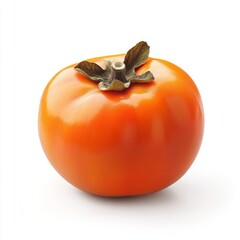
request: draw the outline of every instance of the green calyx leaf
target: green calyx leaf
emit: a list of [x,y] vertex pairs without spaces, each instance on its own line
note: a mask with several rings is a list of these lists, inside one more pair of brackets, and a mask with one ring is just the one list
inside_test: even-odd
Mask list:
[[90,62],[86,61],[81,61],[76,67],[75,65],[75,70],[81,73],[92,80],[97,81],[101,81],[104,73],[104,71],[100,66],[95,63]]
[[150,81],[154,80],[154,78],[153,74],[149,71],[146,72],[140,75],[136,75],[129,79],[129,81],[137,83],[151,82]]
[[100,66],[95,63],[86,61],[81,62],[75,66],[75,70],[81,73],[85,76],[94,81],[100,82],[98,85],[101,90],[106,91],[122,91],[128,88],[133,82],[138,83],[145,83],[154,80],[153,74],[149,71],[146,72],[140,75],[136,75],[135,68],[140,66],[146,62],[148,58],[149,52],[149,47],[146,42],[141,41],[135,46],[129,50],[125,56],[123,64],[122,62],[113,63],[109,61],[105,61],[106,66],[105,69],[101,68]]
[[124,59],[124,63],[126,66],[126,75],[131,76],[135,74],[135,68],[145,63],[148,58],[149,54],[149,48],[150,48],[146,42],[142,41],[140,42],[128,51]]
[[109,84],[104,83],[103,81],[98,84],[98,85],[100,89],[100,90],[107,91],[122,91],[129,87],[131,83],[132,82],[128,82],[124,83],[116,79],[114,80]]

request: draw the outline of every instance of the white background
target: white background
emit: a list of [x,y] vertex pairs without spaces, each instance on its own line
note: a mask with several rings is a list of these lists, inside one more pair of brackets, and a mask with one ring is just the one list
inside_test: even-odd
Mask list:
[[[1,129],[0,208],[0,236],[1,240],[79,239],[202,239],[240,239],[239,227],[240,201],[240,156],[239,152],[240,144],[239,110],[240,98],[240,38],[239,34],[240,24],[240,8],[237,0],[166,1],[112,1],[104,0],[98,1],[64,0],[60,1],[2,0],[0,4],[0,20],[1,24],[0,45],[1,76],[0,97],[1,110],[0,115]],[[45,156],[40,145],[37,129],[37,118],[39,102],[43,89],[52,76],[62,68],[73,63],[92,57],[124,52],[141,40],[146,40],[151,47],[150,56],[168,60],[178,65],[188,72],[198,86],[202,96],[205,110],[206,122],[204,140],[200,151],[193,165],[184,177],[166,190],[155,194],[136,198],[110,199],[95,197],[77,190],[60,177],[51,166]]]

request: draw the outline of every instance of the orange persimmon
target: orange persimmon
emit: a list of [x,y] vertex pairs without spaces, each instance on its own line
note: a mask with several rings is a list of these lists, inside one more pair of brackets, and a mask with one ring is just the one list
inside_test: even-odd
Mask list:
[[54,76],[46,87],[41,98],[38,123],[40,140],[45,153],[50,162],[60,175],[73,185],[80,189],[93,194],[104,196],[127,196],[140,195],[155,192],[167,187],[179,179],[189,168],[193,162],[199,150],[203,136],[204,122],[203,106],[199,92],[191,77],[179,67],[167,61],[148,57],[149,47],[145,42],[141,42],[124,54],[94,58],[83,62],[66,67]]

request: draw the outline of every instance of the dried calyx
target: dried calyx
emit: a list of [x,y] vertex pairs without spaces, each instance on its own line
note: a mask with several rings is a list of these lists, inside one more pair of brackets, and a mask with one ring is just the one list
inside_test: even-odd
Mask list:
[[95,63],[86,61],[81,62],[75,66],[75,70],[81,73],[90,79],[99,83],[98,85],[101,90],[106,91],[121,91],[127,89],[133,82],[142,83],[151,82],[154,78],[153,74],[149,71],[146,72],[140,75],[136,75],[135,68],[140,66],[146,62],[148,58],[149,52],[149,47],[146,42],[142,41],[128,51],[125,57],[123,62],[117,62],[105,61],[106,65],[105,69],[101,68],[100,66]]

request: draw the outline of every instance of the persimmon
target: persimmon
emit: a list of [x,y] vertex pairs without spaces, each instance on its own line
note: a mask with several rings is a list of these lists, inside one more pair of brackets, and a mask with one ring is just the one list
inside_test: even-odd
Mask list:
[[83,191],[102,196],[130,196],[146,194],[158,191],[167,187],[182,177],[192,164],[197,155],[202,141],[204,126],[204,113],[200,94],[196,85],[189,75],[179,67],[167,61],[149,57],[149,47],[146,42],[140,42],[125,54],[93,58],[67,67],[56,74],[47,85],[43,93],[40,104],[38,125],[40,138],[43,149],[50,162],[60,175],[70,183]]

